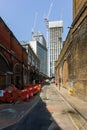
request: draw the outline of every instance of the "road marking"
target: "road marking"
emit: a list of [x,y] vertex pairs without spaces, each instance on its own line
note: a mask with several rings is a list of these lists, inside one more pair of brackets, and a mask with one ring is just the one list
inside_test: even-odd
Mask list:
[[78,127],[73,119],[69,113],[68,115],[73,124],[77,130],[81,130],[79,129],[86,130],[82,127],[78,128],[80,127]]
[[[68,112],[68,117],[69,117],[73,124],[76,129],[76,130],[80,130],[82,128],[84,129],[82,130],[86,130],[82,127],[78,128],[80,127],[78,127],[73,119],[69,113]],[[73,109],[72,105],[69,104],[64,98],[55,86],[56,89],[62,97],[64,100],[64,101],[68,107],[71,107],[74,111],[74,107]]]

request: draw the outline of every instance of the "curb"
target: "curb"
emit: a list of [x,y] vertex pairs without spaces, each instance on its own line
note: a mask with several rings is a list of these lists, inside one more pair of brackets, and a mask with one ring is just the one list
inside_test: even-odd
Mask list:
[[67,100],[67,99],[55,86],[56,89],[65,100],[71,105],[73,109],[77,111],[84,120],[87,121],[87,119],[80,111],[72,102],[71,104],[69,100]]

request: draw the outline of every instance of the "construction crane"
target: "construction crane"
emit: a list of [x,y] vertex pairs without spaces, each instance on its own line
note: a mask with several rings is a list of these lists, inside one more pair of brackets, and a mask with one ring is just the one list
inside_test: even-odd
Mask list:
[[48,69],[48,75],[50,78],[50,51],[49,38],[49,17],[51,13],[54,2],[54,0],[52,0],[51,4],[50,5],[49,10],[47,15],[48,16],[44,18],[46,25],[46,38],[47,44],[48,56],[47,55],[48,63],[47,61],[48,65],[47,63]]
[[50,5],[50,6],[48,13],[47,18],[48,20],[51,13],[54,2],[54,0],[53,0]]
[[54,2],[54,0],[53,0],[50,5],[49,11],[48,12],[47,17],[44,18],[44,19],[46,23],[46,28],[48,32],[49,24],[49,17],[51,13]]
[[32,32],[32,38],[33,40],[34,31],[36,24],[37,20],[38,12],[35,12],[34,25],[33,23]]

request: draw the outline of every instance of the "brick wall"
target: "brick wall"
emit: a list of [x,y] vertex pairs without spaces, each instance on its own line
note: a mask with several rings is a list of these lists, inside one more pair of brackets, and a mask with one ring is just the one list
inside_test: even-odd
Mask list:
[[0,20],[0,43],[3,43],[4,46],[8,48],[10,48],[10,33],[8,29],[7,27],[6,29],[5,23],[4,25],[1,19]]
[[80,11],[86,1],[87,0],[73,0],[73,20],[74,20]]
[[[28,63],[28,59],[27,55],[25,51],[22,47],[18,40],[17,40],[13,34],[9,29],[2,19],[0,17],[0,44],[2,44],[6,49],[11,50],[13,51],[16,58],[15,62],[16,60],[17,62],[17,59],[21,61],[22,60],[27,63]],[[10,54],[6,54],[8,53],[4,51],[3,54],[7,59],[10,58]]]
[[84,98],[86,96],[87,99],[87,16],[82,23],[80,25],[78,29],[74,32],[73,37],[73,47],[74,49],[72,50],[72,54],[74,54],[73,57],[74,55],[73,60],[74,58],[73,62],[75,62],[75,67],[73,63],[73,68],[75,71],[75,93],[80,96]]
[[[18,88],[21,86],[18,86],[19,80],[21,84],[28,82],[27,70],[26,67],[28,63],[28,58],[27,54],[25,50],[19,42],[14,35],[7,26],[1,18],[0,16],[0,56],[1,56],[3,60],[3,64],[1,64],[0,65],[1,69],[0,67],[0,74],[2,74],[3,72],[4,77],[4,79],[7,79],[8,76],[10,80],[9,81],[5,80],[1,80],[3,79],[3,76],[0,77],[0,81],[3,81],[2,84],[0,84],[2,88],[3,84],[6,86],[9,84],[14,83]],[[3,65],[4,64],[5,64],[4,66],[8,66],[9,67],[5,69],[4,67],[2,71],[1,67],[2,69]],[[8,75],[8,72],[13,72],[13,75],[9,76],[11,75]],[[19,67],[18,71],[16,71],[17,69],[17,67]],[[7,73],[6,77],[4,74]],[[4,62],[5,61],[7,62]]]
[[[74,90],[74,94],[84,100],[87,100],[87,1],[83,0],[73,0],[74,4],[74,11],[72,11],[76,14],[74,16],[75,18],[72,24],[72,30],[71,28],[64,43],[64,45],[57,62],[56,61],[55,69],[55,73],[60,70],[60,66],[64,67],[63,65],[64,60],[66,60],[68,65],[68,70],[64,69],[66,70],[62,72],[66,74],[62,74],[65,75],[66,75],[68,71],[68,81],[71,82],[72,82]],[[56,75],[56,78],[58,78],[58,75]],[[85,2],[85,6],[83,6],[84,4]],[[77,13],[78,11],[78,15]],[[81,10],[83,11],[80,11]]]

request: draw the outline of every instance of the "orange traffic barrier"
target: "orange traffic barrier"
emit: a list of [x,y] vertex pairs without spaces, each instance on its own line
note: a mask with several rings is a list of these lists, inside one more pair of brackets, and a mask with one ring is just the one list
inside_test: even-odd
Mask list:
[[6,102],[12,102],[12,100],[11,91],[7,90],[6,89],[4,93],[5,101]]
[[29,101],[29,99],[34,97],[34,95],[38,93],[39,91],[40,93],[41,88],[41,84],[26,84],[22,86],[26,89],[20,90],[19,90],[13,85],[9,86],[11,87],[5,90],[2,91],[4,92],[3,95],[0,95],[0,101],[3,102],[15,102],[19,100],[22,101]]
[[25,99],[25,90],[20,90],[19,94],[21,102],[22,101],[26,100]]
[[30,96],[28,90],[26,88],[25,93],[25,101],[29,101]]
[[29,101],[30,98],[33,98],[33,91],[32,90],[34,89],[31,88],[27,88],[29,89],[20,90],[19,94],[21,102],[22,101]]
[[41,85],[39,84],[25,84],[24,87],[28,89],[31,88],[32,88],[32,90],[33,94],[34,94],[38,93],[41,89]]
[[33,92],[33,88],[31,87],[32,88],[28,88],[28,91],[30,98],[33,98],[34,94]]
[[17,90],[13,90],[11,94],[12,96],[12,102],[15,102],[19,100],[19,91]]
[[41,89],[41,85],[39,84],[38,84],[37,90],[39,93]]

